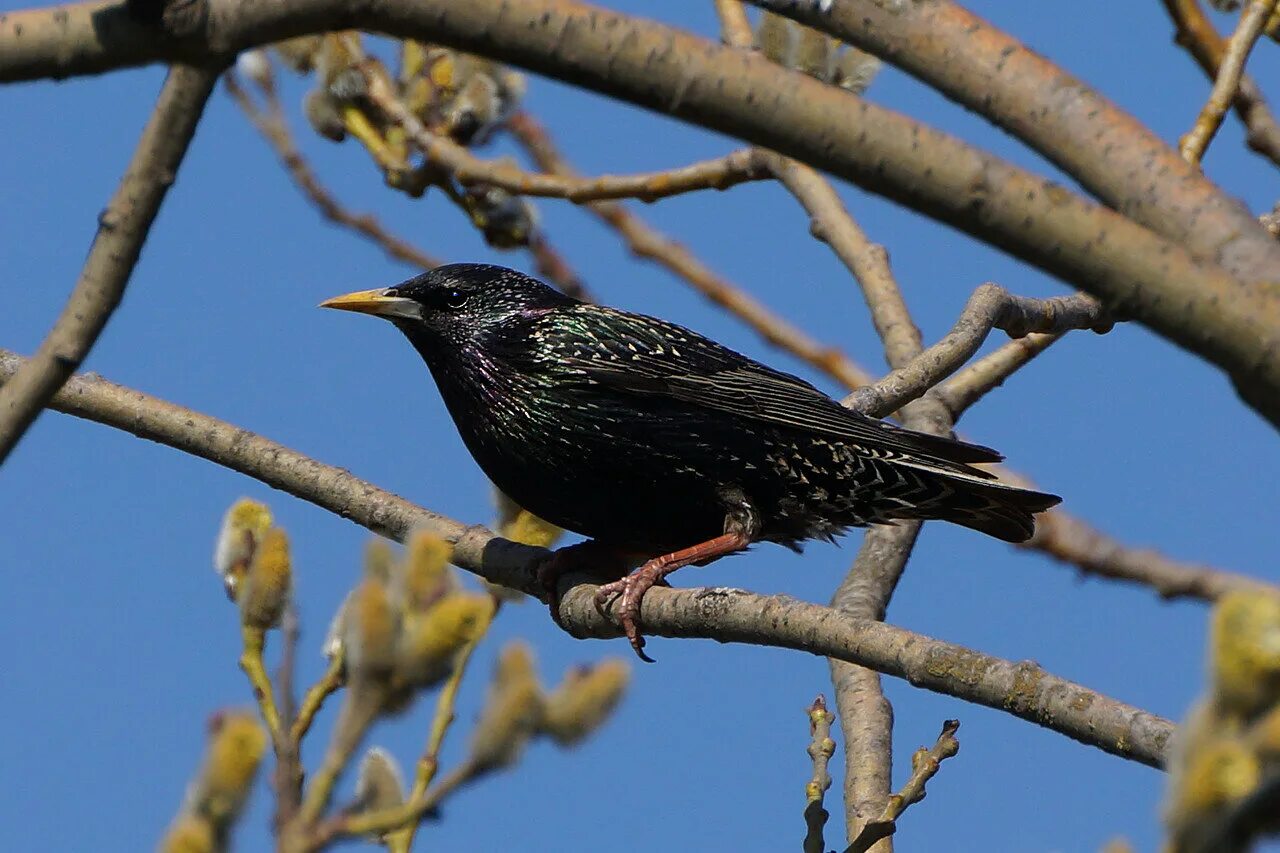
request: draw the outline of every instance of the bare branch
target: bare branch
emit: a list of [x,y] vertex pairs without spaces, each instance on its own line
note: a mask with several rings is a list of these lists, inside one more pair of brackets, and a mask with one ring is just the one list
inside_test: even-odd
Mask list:
[[1011,340],[987,356],[974,362],[958,372],[946,382],[933,388],[932,392],[950,412],[953,420],[958,420],[970,407],[1041,353],[1065,336],[1065,332],[1043,333],[1032,332],[1024,337]]
[[949,720],[943,724],[942,731],[932,749],[921,748],[912,757],[913,772],[908,781],[899,792],[891,797],[883,812],[877,820],[869,824],[844,853],[865,853],[879,841],[893,835],[896,830],[896,822],[907,807],[925,798],[925,786],[937,773],[942,761],[957,754],[960,745],[954,734],[959,729],[959,721]]
[[740,49],[750,49],[754,47],[754,36],[742,2],[738,0],[714,0],[716,11],[721,23],[721,31],[722,41],[728,46]]
[[[203,57],[212,45],[237,49],[308,32],[355,27],[446,45],[499,59],[729,134],[804,161],[957,227],[1087,290],[1115,312],[1137,320],[1227,370],[1244,399],[1275,423],[1280,423],[1280,304],[1272,276],[1280,261],[1280,246],[1232,200],[1201,179],[1159,179],[1160,188],[1185,185],[1197,195],[1146,205],[1134,193],[1118,192],[1115,207],[1150,211],[1151,231],[1116,212],[954,138],[796,71],[782,68],[756,52],[728,48],[660,24],[564,0],[427,0],[354,3],[350,0],[297,0],[286,5],[204,0],[202,26],[179,33],[164,22],[139,22],[116,0],[8,14],[0,22],[0,81],[84,73],[171,57]],[[1149,148],[1131,117],[1107,140],[1118,154],[1138,142],[1139,164],[1116,169],[1109,158],[1088,157],[1091,162],[1109,161],[1099,182],[1143,180],[1143,199],[1148,198]],[[1050,86],[1073,105],[1087,89],[1077,85]],[[954,8],[948,3],[906,4],[905,9]],[[1089,133],[1087,149],[1096,152],[1099,139]],[[1055,113],[1037,108],[1024,113],[1034,117]],[[1013,44],[1019,59],[1031,53]]]
[[777,178],[800,203],[810,216],[810,229],[815,238],[828,244],[858,282],[871,313],[873,323],[884,345],[886,358],[891,367],[902,367],[921,350],[922,344],[920,334],[909,314],[899,288],[890,271],[887,253],[883,247],[873,243],[849,214],[832,186],[819,173],[799,162],[774,155],[769,161]]
[[[589,210],[623,237],[634,254],[655,261],[686,282],[707,299],[746,324],[767,343],[793,355],[850,387],[857,387],[871,381],[871,377],[836,348],[823,345],[798,328],[774,314],[745,291],[719,276],[700,261],[687,249],[649,226],[620,204],[605,201],[587,204]],[[510,131],[543,172],[555,174],[574,174],[541,124],[531,114],[519,113],[508,122]]]
[[[1176,28],[1175,42],[1185,47],[1211,80],[1216,79],[1226,48],[1226,43],[1205,13],[1198,0],[1162,0]],[[1234,108],[1246,128],[1246,142],[1250,148],[1280,166],[1280,127],[1267,104],[1260,88],[1252,78],[1242,72],[1233,103]]]
[[99,215],[99,228],[69,300],[34,357],[0,391],[0,460],[1,464],[55,393],[84,361],[120,301],[154,219],[184,157],[221,68],[175,65],[170,69],[154,109],[125,172],[106,209]]
[[[1145,226],[1244,276],[1269,277],[1276,260],[1266,260],[1272,253],[1237,202],[1187,162],[1144,125],[1085,82],[953,0],[936,0],[926,3],[886,3],[881,0],[842,0],[836,4],[811,0],[750,0],[753,4],[812,26],[898,67],[1012,134],[1078,180],[1091,194]],[[1166,179],[1152,181],[1149,176],[1159,173]],[[1082,287],[1083,278],[1071,282]]]
[[[649,634],[774,646],[840,659],[909,681],[916,686],[1010,713],[1111,753],[1154,766],[1162,766],[1173,725],[1168,721],[1050,674],[1031,662],[1014,663],[878,622],[853,619],[828,607],[725,588],[679,590],[657,587],[644,597],[641,618]],[[546,595],[537,570],[547,551],[499,539],[482,526],[469,526],[427,510],[353,476],[241,428],[98,378],[74,376],[51,402],[56,410],[108,425],[209,460],[303,499],[390,538],[403,540],[413,528],[434,532],[454,543],[453,563],[485,579],[539,597]],[[594,584],[571,577],[563,579],[560,622],[574,637],[613,638],[621,634],[610,608],[596,608]],[[10,378],[24,360],[0,349],[0,379]]]
[[442,167],[463,185],[489,184],[519,195],[565,199],[579,205],[594,201],[632,198],[650,202],[676,195],[706,189],[725,190],[740,183],[770,178],[770,171],[753,148],[742,149],[721,157],[667,170],[626,175],[606,175],[584,178],[562,173],[531,173],[499,160],[484,160],[475,156],[465,147],[442,135],[431,132],[401,101],[392,90],[389,82],[376,66],[367,64],[365,68],[366,96],[389,120],[403,129],[429,163]]
[[265,91],[266,111],[260,110],[241,86],[233,73],[227,73],[224,84],[228,93],[275,152],[293,182],[327,220],[354,231],[379,246],[391,257],[422,269],[429,269],[439,265],[440,261],[386,230],[372,213],[357,214],[347,210],[321,182],[297,146],[290,131],[275,91]]
[[1110,330],[1112,323],[1096,300],[1084,294],[1040,300],[1017,296],[994,284],[988,283],[977,288],[966,304],[951,331],[941,340],[873,384],[857,389],[843,401],[846,406],[881,418],[920,396],[960,368],[978,349],[993,328],[1000,328],[1016,339],[1034,332],[1053,333],[1074,329],[1090,329],[1100,333]]
[[829,815],[823,805],[825,793],[833,783],[827,766],[835,750],[835,744],[830,735],[831,726],[835,718],[827,709],[824,697],[820,693],[807,711],[810,725],[810,743],[807,750],[813,765],[813,774],[806,786],[806,807],[804,813],[806,824],[806,834],[803,846],[804,853],[825,853],[824,829]]
[[1236,100],[1245,63],[1268,19],[1276,9],[1277,0],[1252,0],[1242,14],[1236,30],[1231,37],[1221,58],[1212,90],[1193,127],[1180,141],[1180,153],[1190,163],[1198,165],[1221,124],[1226,112]]

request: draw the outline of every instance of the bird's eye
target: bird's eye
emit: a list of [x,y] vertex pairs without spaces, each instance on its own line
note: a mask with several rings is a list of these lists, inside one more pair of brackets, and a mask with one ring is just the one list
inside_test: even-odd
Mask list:
[[469,294],[457,288],[450,288],[442,292],[440,299],[441,304],[448,309],[459,309],[463,307],[469,298]]

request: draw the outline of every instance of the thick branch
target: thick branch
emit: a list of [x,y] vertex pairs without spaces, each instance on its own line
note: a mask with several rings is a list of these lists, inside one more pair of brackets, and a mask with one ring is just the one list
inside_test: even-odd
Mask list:
[[[679,590],[658,587],[645,596],[641,617],[647,631],[657,635],[776,646],[844,660],[910,681],[917,686],[1010,713],[1111,753],[1153,766],[1163,765],[1173,723],[1047,673],[1032,662],[1014,663],[878,622],[852,619],[832,609],[779,596],[764,596],[726,588]],[[546,594],[536,569],[547,552],[501,539],[481,526],[468,526],[415,505],[335,467],[326,465],[246,430],[98,378],[74,376],[51,402],[57,410],[108,425],[204,458],[299,497],[383,535],[403,540],[413,528],[427,529],[455,542],[453,558],[458,566],[488,580],[538,596]],[[595,585],[582,583],[565,592],[559,613],[562,624],[576,637],[612,638],[620,635],[612,612],[595,607]],[[20,357],[0,350],[0,381],[9,379],[24,361]]]
[[0,463],[6,457],[55,393],[83,362],[121,300],[128,281],[161,204],[175,177],[217,78],[220,68],[174,65],[167,76],[156,105],[116,191],[99,218],[98,231],[69,300],[34,357],[0,391]]
[[1085,295],[1039,299],[1017,296],[994,284],[988,283],[975,290],[950,332],[939,341],[875,383],[857,389],[843,402],[853,408],[874,416],[883,417],[910,401],[916,399],[956,371],[976,352],[993,328],[1001,329],[1016,339],[1035,332],[1053,333],[1076,329],[1092,329],[1098,332],[1108,331],[1112,324],[1097,301]]
[[[563,0],[433,0],[362,2],[351,0],[296,0],[287,4],[204,0],[209,15],[180,39],[133,19],[122,2],[92,2],[0,17],[0,81],[81,74],[174,57],[204,57],[213,49],[238,49],[309,32],[357,27],[443,44],[489,56],[715,129],[807,162],[948,223],[1087,290],[1120,316],[1132,317],[1227,370],[1244,398],[1274,423],[1280,422],[1280,285],[1264,279],[1278,266],[1280,246],[1251,237],[1266,232],[1212,199],[1191,206],[1161,198],[1151,209],[1177,212],[1178,221],[1159,224],[1173,239],[1165,239],[1112,211],[949,136],[795,71],[786,70],[753,52],[724,47],[661,25]],[[1261,279],[1244,283],[1182,248],[1204,239],[1223,250],[1205,254]],[[1140,146],[1145,162],[1118,171],[1137,175],[1172,174],[1156,153]],[[1121,152],[1134,137],[1117,134],[1110,150]],[[1063,86],[1062,95],[1075,98],[1081,90]],[[940,4],[906,4],[905,8],[928,9]],[[1097,134],[1089,136],[1089,151],[1097,151]]]
[[1072,175],[1092,194],[1142,224],[1245,277],[1273,278],[1278,247],[1266,245],[1246,210],[1195,169],[1139,121],[1084,82],[952,0],[887,4],[880,0],[842,0],[836,4],[812,0],[750,0],[756,5],[810,25],[891,63],[1012,134]]

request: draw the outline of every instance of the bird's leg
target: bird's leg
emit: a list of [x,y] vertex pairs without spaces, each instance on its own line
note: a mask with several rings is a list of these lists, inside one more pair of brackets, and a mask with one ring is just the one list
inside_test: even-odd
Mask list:
[[559,627],[564,628],[559,615],[559,607],[562,596],[560,590],[560,580],[567,574],[575,572],[586,572],[603,577],[618,577],[637,565],[644,558],[635,554],[595,540],[588,540],[583,542],[563,547],[551,553],[537,568],[537,578],[544,591],[552,619]]
[[703,564],[746,548],[752,543],[752,536],[747,532],[740,530],[726,533],[702,543],[648,560],[636,571],[617,581],[601,586],[595,596],[596,606],[602,610],[612,596],[622,596],[615,615],[637,655],[646,662],[654,662],[643,651],[645,641],[637,625],[641,602],[646,592],[676,570],[691,564]]

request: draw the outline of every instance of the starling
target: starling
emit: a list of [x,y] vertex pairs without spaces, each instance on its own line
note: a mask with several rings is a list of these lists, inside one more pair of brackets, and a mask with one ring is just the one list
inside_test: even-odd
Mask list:
[[713,561],[762,540],[797,549],[808,539],[831,540],[846,529],[907,519],[943,519],[1013,543],[1027,540],[1034,531],[1034,515],[1060,502],[1057,496],[1006,486],[970,463],[994,463],[1003,457],[989,448],[904,429],[847,409],[800,378],[770,368],[694,332],[660,319],[575,300],[518,271],[483,264],[451,264],[431,270],[396,286],[338,296],[321,305],[385,317],[401,330],[425,361],[468,450],[491,480],[524,509],[592,541],[557,552],[553,560],[573,554],[645,561],[638,571],[600,589],[598,604],[620,593],[619,620],[640,657],[643,641],[636,624],[643,593],[679,567]]

